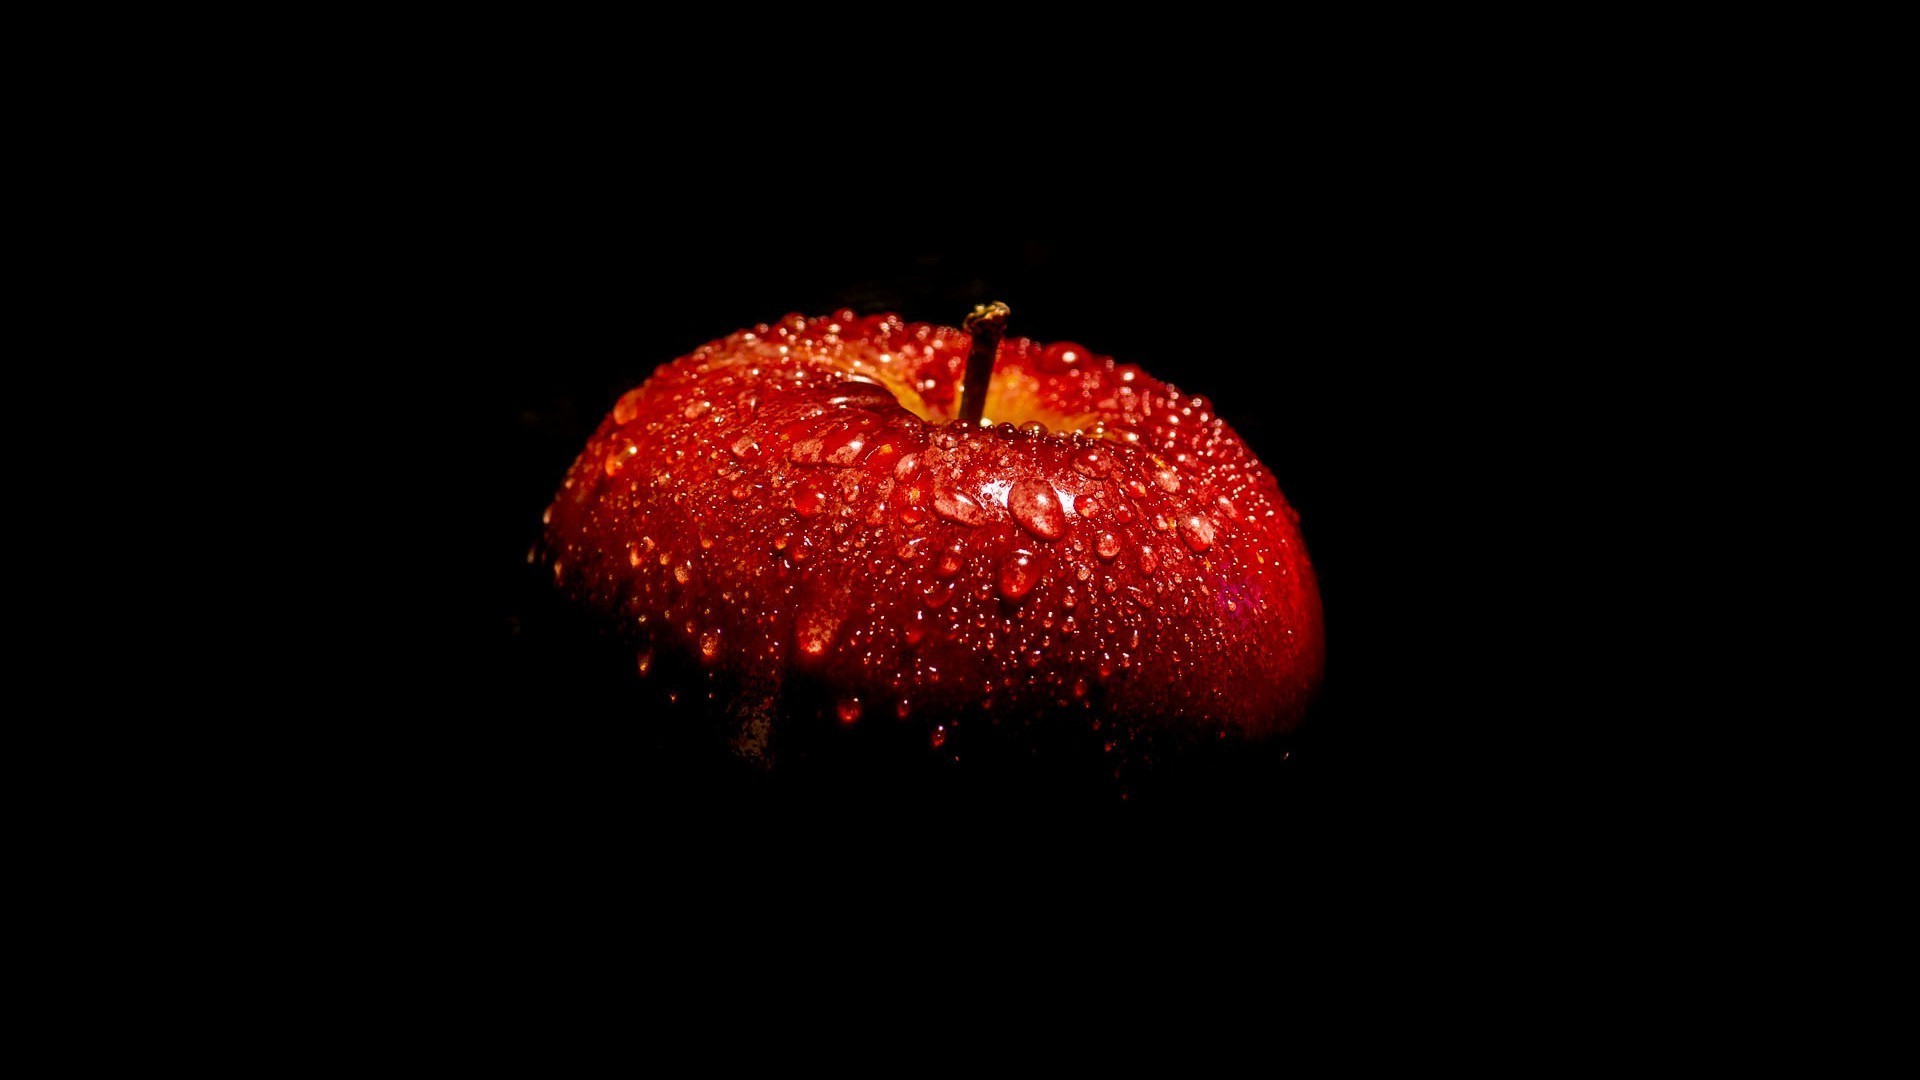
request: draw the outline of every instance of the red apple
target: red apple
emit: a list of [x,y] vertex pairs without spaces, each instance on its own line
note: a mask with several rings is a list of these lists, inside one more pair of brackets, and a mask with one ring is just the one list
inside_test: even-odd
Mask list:
[[789,316],[709,343],[661,368],[618,400],[569,471],[548,515],[543,553],[559,589],[629,641],[638,671],[690,680],[683,693],[722,718],[735,751],[762,763],[778,760],[796,725],[910,732],[926,753],[953,756],[964,746],[1074,732],[1115,753],[1135,744],[1270,737],[1296,728],[1323,675],[1322,601],[1292,510],[1273,477],[1207,401],[1073,343],[1000,339],[998,304],[967,321],[976,332],[876,315]]

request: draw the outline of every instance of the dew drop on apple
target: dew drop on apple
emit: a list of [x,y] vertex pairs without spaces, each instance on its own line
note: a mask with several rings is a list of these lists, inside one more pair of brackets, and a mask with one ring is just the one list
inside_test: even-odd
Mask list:
[[638,672],[642,677],[649,676],[654,662],[654,655],[650,648],[641,650],[637,656],[637,666]]
[[691,580],[692,574],[691,569],[688,565],[683,563],[674,567],[673,572],[674,579],[680,584],[685,585]]
[[958,524],[969,526],[979,526],[987,520],[987,516],[975,500],[964,494],[950,489],[943,489],[935,492],[932,501],[932,509],[940,517]]
[[721,635],[718,628],[708,628],[699,635],[699,648],[702,659],[707,662],[713,662],[717,657],[720,650]]
[[1139,556],[1139,565],[1142,573],[1150,575],[1158,568],[1158,559],[1152,547],[1148,545],[1142,545]]
[[1102,450],[1096,448],[1084,451],[1074,456],[1071,464],[1076,471],[1088,477],[1101,477],[1107,475],[1112,469],[1112,459]]
[[1076,369],[1089,354],[1084,347],[1069,341],[1063,341],[1048,345],[1041,353],[1035,365],[1042,370],[1056,374],[1065,373]]
[[823,492],[809,482],[801,486],[794,494],[792,504],[795,510],[804,518],[811,518],[818,514],[825,504],[826,498]]
[[608,455],[604,462],[604,471],[610,477],[618,475],[630,461],[638,455],[638,446],[630,443],[623,448],[616,450]]
[[943,551],[940,559],[935,567],[935,573],[944,578],[954,577],[962,567],[964,560],[964,553],[960,545],[956,543]]
[[927,619],[925,611],[921,609],[916,609],[907,617],[903,633],[904,639],[909,646],[917,646],[927,635]]
[[1058,495],[1051,485],[1044,481],[1027,478],[1015,482],[1008,491],[1007,500],[1008,509],[1017,521],[1030,532],[1044,540],[1055,540],[1066,533],[1066,517]]
[[748,461],[756,459],[762,455],[762,448],[751,434],[742,436],[731,445],[731,451],[735,456]]
[[697,419],[709,411],[711,407],[711,403],[705,399],[699,399],[687,405],[683,412],[683,418],[690,420]]
[[948,737],[948,732],[945,725],[935,725],[930,734],[930,743],[932,748],[939,749],[946,744]]
[[1190,550],[1197,554],[1203,553],[1211,547],[1214,537],[1214,526],[1211,520],[1202,515],[1194,514],[1186,517],[1180,523],[1180,534]]
[[1122,544],[1113,532],[1103,532],[1097,540],[1095,547],[1096,552],[1102,559],[1111,559],[1118,555]]
[[1031,551],[1015,550],[1004,559],[1000,567],[998,578],[999,591],[1006,599],[1017,600],[1027,595],[1038,582],[1041,576],[1040,559]]
[[1101,504],[1097,496],[1091,495],[1084,495],[1075,500],[1075,511],[1083,517],[1090,519],[1094,517],[1100,512]]

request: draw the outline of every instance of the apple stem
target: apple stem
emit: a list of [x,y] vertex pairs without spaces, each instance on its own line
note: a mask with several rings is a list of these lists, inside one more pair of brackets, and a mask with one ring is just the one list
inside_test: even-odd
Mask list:
[[970,426],[977,425],[983,416],[992,368],[1010,310],[1006,304],[997,301],[980,305],[964,320],[963,327],[971,336],[972,340],[963,378],[961,401],[957,418]]

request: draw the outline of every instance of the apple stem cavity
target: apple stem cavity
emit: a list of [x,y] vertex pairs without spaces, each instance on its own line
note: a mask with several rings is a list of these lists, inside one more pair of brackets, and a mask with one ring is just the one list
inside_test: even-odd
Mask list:
[[978,425],[982,419],[994,361],[1011,310],[1006,304],[997,301],[977,306],[964,322],[963,327],[971,336],[971,346],[963,377],[961,401],[957,418],[969,426]]

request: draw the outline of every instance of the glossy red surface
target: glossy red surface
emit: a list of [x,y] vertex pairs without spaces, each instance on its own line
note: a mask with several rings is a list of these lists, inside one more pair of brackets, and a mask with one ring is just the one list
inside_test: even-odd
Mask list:
[[958,329],[845,312],[741,330],[667,364],[619,400],[570,469],[548,513],[543,556],[558,587],[631,642],[642,674],[668,655],[697,671],[731,725],[733,748],[747,757],[776,758],[794,685],[829,689],[837,724],[915,725],[929,752],[958,753],[968,727],[1078,726],[1111,745],[1145,732],[1265,738],[1297,727],[1323,675],[1324,637],[1320,597],[1294,512],[1265,468],[1207,402],[1069,341],[1049,345],[1009,336],[999,349],[983,428],[951,423],[970,339]]

